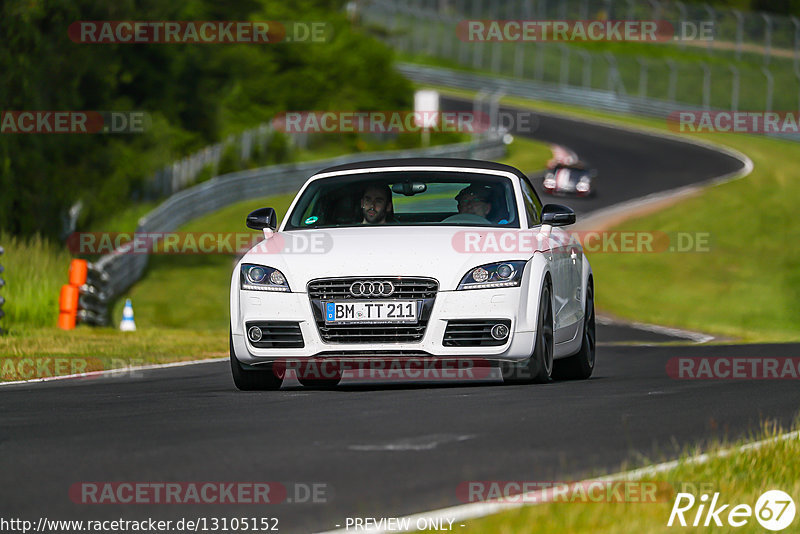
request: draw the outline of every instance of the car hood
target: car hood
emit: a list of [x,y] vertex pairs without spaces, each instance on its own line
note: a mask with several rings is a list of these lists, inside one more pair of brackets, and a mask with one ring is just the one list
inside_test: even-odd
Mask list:
[[498,261],[527,260],[532,254],[516,252],[501,252],[491,248],[467,252],[462,248],[465,234],[484,236],[488,233],[510,232],[518,234],[520,229],[508,229],[469,227],[387,227],[362,227],[279,232],[254,247],[242,258],[241,262],[270,266],[283,272],[293,292],[305,292],[307,283],[316,278],[355,276],[416,276],[436,278],[440,285],[440,290],[454,290],[467,271],[477,266]]

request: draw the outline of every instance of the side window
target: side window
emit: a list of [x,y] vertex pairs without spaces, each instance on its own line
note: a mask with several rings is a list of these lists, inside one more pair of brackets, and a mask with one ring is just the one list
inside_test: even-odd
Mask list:
[[527,180],[521,180],[520,183],[529,227],[537,225],[540,223],[541,204],[532,187]]

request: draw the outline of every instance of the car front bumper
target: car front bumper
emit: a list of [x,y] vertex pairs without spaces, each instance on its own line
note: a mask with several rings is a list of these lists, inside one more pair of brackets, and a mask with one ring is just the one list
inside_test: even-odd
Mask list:
[[[534,344],[537,310],[531,308],[530,300],[522,296],[527,294],[521,287],[438,292],[422,339],[417,342],[357,343],[336,343],[323,341],[313,314],[308,293],[273,293],[239,290],[238,315],[232,323],[233,346],[238,360],[247,365],[256,365],[284,359],[326,357],[334,354],[339,358],[348,357],[361,358],[365,357],[386,358],[394,354],[416,354],[442,359],[482,358],[488,361],[519,361],[529,358]],[[443,342],[448,320],[488,319],[511,320],[509,336],[501,346],[445,346]],[[254,321],[283,321],[299,323],[304,346],[300,348],[259,348],[252,345],[245,332],[245,324]]]

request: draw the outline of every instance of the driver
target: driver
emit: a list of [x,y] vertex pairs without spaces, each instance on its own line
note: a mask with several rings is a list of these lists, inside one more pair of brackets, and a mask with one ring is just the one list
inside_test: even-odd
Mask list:
[[459,214],[469,214],[476,215],[483,218],[487,218],[492,209],[492,192],[491,187],[474,184],[462,189],[455,198]]
[[384,224],[388,221],[393,221],[393,208],[391,190],[387,184],[368,184],[363,193],[361,200],[361,208],[363,216],[362,224]]

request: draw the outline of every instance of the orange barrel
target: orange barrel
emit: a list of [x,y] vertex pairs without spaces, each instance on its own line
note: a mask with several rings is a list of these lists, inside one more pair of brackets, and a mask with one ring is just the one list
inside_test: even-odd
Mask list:
[[63,285],[60,292],[59,305],[60,312],[65,312],[73,314],[77,313],[79,297],[79,287],[72,285]]
[[76,286],[80,286],[86,283],[88,269],[87,260],[75,259],[71,261],[69,269],[69,284]]
[[60,312],[58,320],[58,327],[64,330],[71,330],[75,328],[76,320],[76,314],[73,312]]

